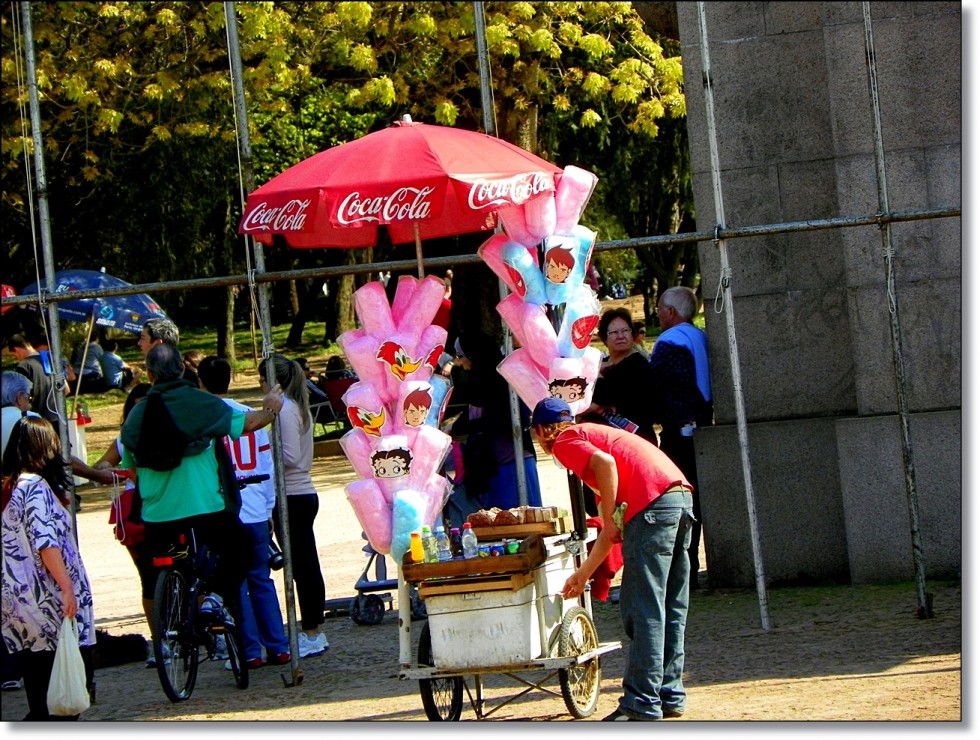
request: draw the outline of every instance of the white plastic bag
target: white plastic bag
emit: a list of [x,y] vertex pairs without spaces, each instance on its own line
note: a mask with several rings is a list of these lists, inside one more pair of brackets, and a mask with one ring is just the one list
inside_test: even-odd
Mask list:
[[90,706],[90,699],[86,683],[86,675],[84,663],[80,651],[77,625],[74,618],[65,618],[62,622],[47,694],[47,702],[49,714],[57,716],[71,716],[80,714]]

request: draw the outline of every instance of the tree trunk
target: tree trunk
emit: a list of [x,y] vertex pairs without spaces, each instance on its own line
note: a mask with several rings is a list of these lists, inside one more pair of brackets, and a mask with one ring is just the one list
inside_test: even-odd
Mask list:
[[236,360],[236,351],[234,341],[235,295],[234,286],[226,286],[225,291],[225,304],[224,321],[219,324],[217,348],[217,355],[225,359],[233,366]]

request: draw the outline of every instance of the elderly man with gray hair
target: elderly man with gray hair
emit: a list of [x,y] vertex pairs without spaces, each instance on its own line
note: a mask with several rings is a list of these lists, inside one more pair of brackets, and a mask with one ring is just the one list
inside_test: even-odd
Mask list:
[[242,434],[267,426],[274,420],[284,403],[278,385],[263,398],[263,410],[247,413],[230,407],[219,398],[204,391],[182,377],[185,369],[180,351],[169,343],[158,343],[146,353],[147,374],[152,386],[144,400],[132,409],[121,430],[123,467],[137,469],[148,545],[153,552],[165,552],[192,528],[199,544],[205,544],[219,558],[212,584],[215,591],[222,596],[236,623],[241,623],[239,594],[244,572],[240,555],[241,533],[236,500],[240,503],[236,482],[226,475],[227,452],[222,440],[226,436],[236,441]]
[[695,430],[713,423],[713,409],[707,338],[693,323],[697,308],[697,299],[694,291],[688,287],[676,286],[663,291],[658,303],[657,314],[662,331],[655,344],[650,359],[653,376],[651,384],[655,410],[655,421],[661,424],[660,447],[681,470],[693,487],[694,516],[696,521],[693,528],[689,553],[691,565],[691,588],[698,587],[699,549],[702,528],[699,490],[694,442]]

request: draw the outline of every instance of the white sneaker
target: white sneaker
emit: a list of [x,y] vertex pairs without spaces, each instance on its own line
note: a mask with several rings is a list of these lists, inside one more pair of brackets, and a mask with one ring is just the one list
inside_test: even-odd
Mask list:
[[227,660],[229,657],[227,650],[225,635],[220,634],[215,636],[215,648],[213,656],[211,659],[212,661]]
[[329,644],[324,633],[320,632],[315,638],[311,638],[304,632],[299,632],[298,639],[299,654],[300,658],[323,655],[329,647]]
[[[156,662],[155,655],[152,643],[149,643],[149,649],[150,653],[148,658],[146,660],[145,666],[147,669],[156,667]],[[165,660],[165,665],[169,664],[171,655],[170,650],[167,644],[163,644],[163,649]]]

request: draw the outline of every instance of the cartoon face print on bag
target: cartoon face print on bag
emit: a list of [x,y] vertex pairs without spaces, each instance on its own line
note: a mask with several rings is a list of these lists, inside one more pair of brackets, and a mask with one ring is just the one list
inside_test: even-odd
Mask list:
[[546,266],[545,273],[546,278],[551,282],[555,284],[560,284],[565,282],[575,265],[575,260],[571,250],[559,247],[554,247],[548,251],[545,257],[545,262]]
[[378,450],[371,455],[371,464],[374,469],[376,478],[395,478],[409,475],[413,456],[409,450],[400,448],[389,450]]
[[422,389],[418,389],[408,394],[405,398],[403,406],[405,425],[413,427],[418,427],[423,425],[428,415],[432,403],[432,399],[429,391]]
[[587,380],[583,377],[576,377],[567,379],[555,379],[549,383],[549,392],[552,397],[561,399],[570,405],[584,397],[587,386]]

